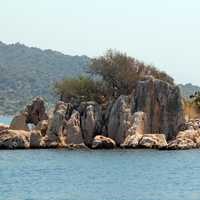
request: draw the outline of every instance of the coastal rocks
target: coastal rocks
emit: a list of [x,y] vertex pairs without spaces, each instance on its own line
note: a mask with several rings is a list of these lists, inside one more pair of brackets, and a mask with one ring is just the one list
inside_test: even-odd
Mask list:
[[47,134],[48,124],[48,120],[44,120],[40,121],[34,129],[37,130],[41,131],[42,136],[45,136]]
[[200,146],[200,130],[187,130],[179,132],[175,139],[171,141],[169,141],[167,149],[172,150],[182,150],[186,149],[199,148]]
[[128,134],[124,141],[120,146],[124,148],[136,148],[139,144],[139,142],[142,138],[144,134],[145,129],[146,117],[145,113],[141,112],[137,112],[133,114],[133,117],[132,124],[128,130],[127,129],[127,134]]
[[66,104],[63,102],[58,102],[53,113],[49,118],[49,122],[48,126],[47,133],[45,140],[47,144],[48,147],[54,147],[58,146],[60,136],[62,135],[63,128],[63,124],[67,110],[67,104]]
[[200,119],[192,119],[188,120],[185,124],[184,123],[183,130],[196,130],[200,129]]
[[30,123],[36,125],[37,125],[39,121],[46,120],[48,119],[47,115],[45,111],[45,106],[43,98],[39,97],[36,97],[32,102],[30,105],[27,105],[24,112],[28,114],[27,115],[26,123]]
[[0,135],[0,148],[3,149],[25,149],[30,148],[30,132],[25,131],[21,130],[4,130],[6,131],[2,131]]
[[20,130],[29,131],[28,123],[29,124],[33,124],[36,126],[39,122],[43,120],[47,120],[48,119],[47,115],[45,111],[44,100],[40,97],[36,97],[32,102],[32,104],[26,106],[26,108],[20,113],[15,116],[14,117],[12,120],[9,128],[13,130]]
[[11,122],[9,129],[16,130],[20,130],[29,131],[29,130],[28,126],[26,122],[27,118],[27,114],[25,113],[19,113],[21,114],[17,114],[16,117],[15,115]]
[[82,137],[82,133],[80,125],[80,115],[78,111],[72,110],[72,108],[71,104],[67,104],[63,102],[58,102],[52,115],[49,119],[49,125],[47,130],[47,134],[45,138],[46,145],[49,147],[64,147],[73,146],[71,147],[79,146],[83,146],[84,142]]
[[46,147],[45,143],[43,139],[43,137],[40,131],[32,131],[30,134],[30,148],[42,148]]
[[167,147],[167,145],[168,145],[164,134],[144,134],[144,135],[140,141],[139,144],[139,146],[143,148],[158,149],[162,149]]
[[80,123],[80,116],[79,112],[74,110],[72,113],[71,118],[70,116],[69,120],[64,120],[63,130],[62,135],[62,143],[67,146],[70,145],[83,145],[84,143],[81,130]]
[[95,136],[95,137],[92,143],[92,148],[95,149],[112,149],[116,147],[116,145],[115,141],[110,138],[100,135],[99,135]]
[[123,143],[128,134],[128,129],[132,126],[133,116],[132,116],[129,104],[129,100],[128,96],[121,95],[118,99],[117,99],[112,107],[109,117],[108,128],[108,137],[112,139],[116,142],[117,145],[119,145]]
[[81,103],[79,110],[81,117],[81,127],[85,144],[88,146],[91,146],[94,136],[101,132],[101,126],[102,128],[101,121],[102,117],[101,112],[101,108],[97,103],[93,102],[83,102],[85,103]]
[[0,132],[4,130],[10,129],[9,128],[9,126],[4,124],[0,124]]
[[150,77],[146,79],[138,82],[135,90],[132,96],[132,113],[139,111],[145,112],[147,116],[147,124],[145,128],[145,133],[161,133],[165,134],[167,139],[173,138],[178,132],[180,128],[185,121],[184,118],[182,103],[180,92],[179,88],[166,82]]

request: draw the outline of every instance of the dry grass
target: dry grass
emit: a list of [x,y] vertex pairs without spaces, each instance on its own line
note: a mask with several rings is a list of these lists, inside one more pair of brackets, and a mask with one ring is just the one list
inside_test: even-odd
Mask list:
[[184,112],[186,120],[195,119],[200,118],[200,110],[195,104],[188,100],[184,100]]

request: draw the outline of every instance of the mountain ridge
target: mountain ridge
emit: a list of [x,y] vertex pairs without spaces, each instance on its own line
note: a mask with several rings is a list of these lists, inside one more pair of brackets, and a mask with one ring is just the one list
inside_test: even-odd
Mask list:
[[68,76],[73,77],[82,74],[88,66],[90,58],[84,55],[80,56],[74,55],[76,56],[67,55],[60,52],[49,49],[42,50],[42,49],[35,47],[29,47],[25,45],[19,43],[11,44],[7,44],[0,42],[0,108],[0,114],[13,114],[22,108],[28,102],[35,96],[42,96],[50,102],[54,102],[56,98],[52,88],[55,82],[64,78]]

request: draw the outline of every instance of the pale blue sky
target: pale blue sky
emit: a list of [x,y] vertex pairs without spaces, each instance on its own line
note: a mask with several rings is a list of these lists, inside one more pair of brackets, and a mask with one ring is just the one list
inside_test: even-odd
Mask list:
[[0,40],[7,43],[12,43],[19,42],[31,46],[39,47],[45,50],[49,48],[60,51],[66,54],[96,56],[101,55],[106,49],[111,48],[127,52],[127,54],[133,56],[156,66],[160,69],[166,71],[175,78],[176,82],[190,82],[200,85],[200,1],[198,0],[0,0]]

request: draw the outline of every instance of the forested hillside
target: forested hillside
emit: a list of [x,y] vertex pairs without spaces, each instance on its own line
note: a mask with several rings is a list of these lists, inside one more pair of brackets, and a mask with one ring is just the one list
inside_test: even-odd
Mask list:
[[56,80],[60,80],[67,76],[76,76],[82,74],[87,66],[90,60],[87,56],[71,56],[62,54],[62,53],[50,50],[43,50],[36,48],[31,48],[24,45],[18,43],[9,45],[0,42],[0,114],[13,114],[21,109],[32,97],[40,95],[46,98],[50,103],[55,101],[55,95],[53,91],[53,86]]

